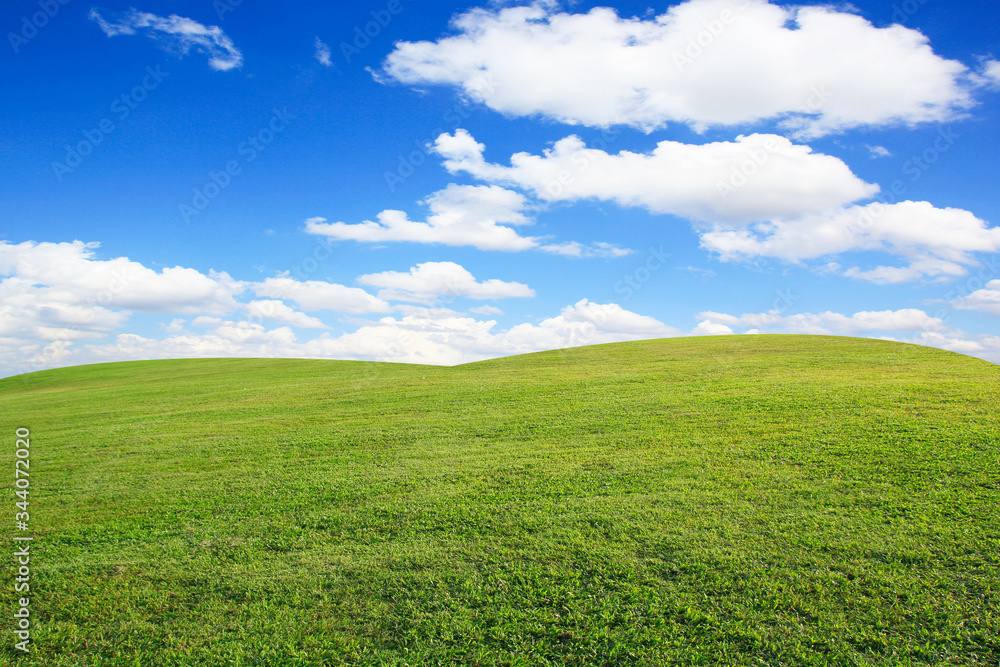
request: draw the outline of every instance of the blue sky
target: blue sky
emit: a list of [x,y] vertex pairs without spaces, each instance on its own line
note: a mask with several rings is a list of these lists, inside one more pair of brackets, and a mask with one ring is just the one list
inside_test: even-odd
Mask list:
[[739,0],[689,0],[683,3],[236,2],[100,2],[34,0],[0,5],[3,103],[0,116],[0,374],[111,360],[211,356],[317,357],[449,364],[565,346],[655,337],[763,332],[865,336],[936,346],[1000,362],[1000,160],[1000,47],[996,3],[917,0],[826,5]]

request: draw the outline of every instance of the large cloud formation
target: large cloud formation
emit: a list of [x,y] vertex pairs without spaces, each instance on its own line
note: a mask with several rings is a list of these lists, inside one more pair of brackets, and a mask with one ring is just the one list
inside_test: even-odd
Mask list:
[[587,146],[574,134],[560,140],[540,155],[519,152],[510,157],[510,167],[486,162],[483,157],[484,146],[462,128],[451,134],[441,134],[432,149],[444,158],[444,165],[450,173],[465,172],[484,181],[515,185],[546,201],[570,201],[592,199],[611,201],[621,206],[640,206],[654,213],[669,214],[703,222],[746,223],[828,209],[875,195],[880,189],[855,176],[842,160],[813,152],[809,146],[794,144],[783,136],[764,134],[740,136],[733,142],[716,142],[700,145],[661,140],[652,151],[644,153],[624,151],[614,154]]
[[959,62],[936,56],[923,33],[899,25],[877,28],[860,16],[829,6],[778,6],[762,0],[688,0],[651,19],[622,18],[609,8],[596,8],[585,14],[560,13],[553,2],[499,9],[474,9],[453,19],[454,35],[431,41],[397,43],[378,76],[412,85],[433,84],[456,86],[467,97],[508,115],[549,117],[566,123],[603,127],[624,123],[649,131],[677,121],[699,130],[712,126],[734,126],[774,119],[798,136],[813,137],[861,126],[910,125],[954,119],[973,103],[970,92],[975,75]]
[[775,258],[791,263],[834,257],[849,252],[883,253],[899,259],[900,264],[843,268],[831,261],[826,265],[849,277],[881,284],[959,277],[980,263],[975,254],[1000,252],[1000,227],[991,227],[966,209],[938,208],[927,202],[852,204],[876,195],[880,188],[857,177],[843,161],[773,134],[741,136],[732,142],[715,142],[700,145],[663,141],[647,154],[624,151],[615,154],[587,147],[574,135],[560,140],[540,155],[521,152],[511,155],[509,166],[484,161],[484,146],[463,129],[440,135],[433,146],[450,172],[463,172],[490,183],[512,185],[535,195],[541,202],[597,200],[644,208],[653,213],[674,215],[692,221],[703,247],[725,261]]

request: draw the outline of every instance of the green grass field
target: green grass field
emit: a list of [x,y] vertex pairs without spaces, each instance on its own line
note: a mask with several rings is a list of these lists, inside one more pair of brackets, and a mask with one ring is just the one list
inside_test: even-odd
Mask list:
[[450,368],[362,362],[231,359],[131,362],[60,369],[0,380],[9,535],[14,535],[14,430],[31,429],[31,655],[13,650],[15,558],[0,558],[6,598],[0,659],[4,664],[109,665],[993,665],[1000,659],[1000,366],[961,355],[886,341],[813,336],[726,336],[613,344],[505,358]]

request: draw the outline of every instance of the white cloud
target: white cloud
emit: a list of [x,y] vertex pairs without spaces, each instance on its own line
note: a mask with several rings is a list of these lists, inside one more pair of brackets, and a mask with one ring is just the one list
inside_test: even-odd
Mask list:
[[475,307],[469,309],[469,312],[476,314],[489,316],[492,315],[503,315],[503,310],[497,307],[490,305],[484,305]]
[[874,146],[870,145],[866,145],[866,149],[867,148],[872,159],[876,159],[886,157],[891,157],[892,153],[886,148],[882,146],[876,145]]
[[94,259],[98,243],[39,243],[32,241],[16,244],[0,241],[0,364],[14,373],[26,372],[68,361],[72,357],[75,343],[88,339],[103,339],[125,324],[133,311],[186,314],[203,313],[224,313],[240,307],[235,298],[245,287],[224,273],[210,272],[207,276],[193,269],[180,267],[164,268],[159,273],[124,257],[107,260]]
[[426,222],[411,221],[403,211],[385,210],[378,214],[376,222],[367,220],[358,224],[328,223],[322,218],[312,218],[306,221],[305,232],[342,240],[352,240],[360,242],[381,242],[406,241],[424,243],[437,243],[455,246],[469,245],[484,250],[518,251],[536,247],[536,239],[521,236],[508,225],[524,225],[532,223],[523,213],[529,204],[521,194],[495,186],[466,186],[450,185],[425,199],[430,211]]
[[[59,340],[15,347],[0,333],[0,372],[25,372],[53,366],[136,359],[204,357],[274,357],[356,359],[450,365],[501,356],[593,344],[688,335],[653,318],[631,312],[614,303],[598,304],[584,299],[537,323],[523,323],[498,332],[495,321],[467,317],[445,308],[401,307],[403,317],[385,317],[376,322],[363,323],[354,331],[338,335],[326,333],[302,343],[288,326],[270,329],[260,323],[207,316],[195,318],[190,325],[207,329],[200,334],[183,330],[182,322],[172,322],[167,337],[159,340],[125,332],[109,343],[85,344],[81,341]],[[860,312],[850,316],[832,312],[783,315],[778,312],[732,315],[704,311],[696,316],[701,321],[689,334],[708,335],[743,333],[795,333],[881,337],[933,346],[1000,361],[1000,336],[971,335],[947,327],[940,319],[914,309],[893,311]]]
[[324,333],[312,340],[299,343],[290,327],[269,329],[260,324],[209,317],[196,318],[191,325],[208,327],[204,333],[176,332],[161,340],[130,334],[119,334],[112,343],[74,347],[66,341],[47,350],[37,349],[37,366],[29,368],[14,366],[17,352],[0,348],[0,370],[19,372],[52,366],[136,359],[206,357],[275,357],[357,359],[451,365],[500,356],[582,345],[679,335],[684,334],[655,320],[626,310],[615,304],[595,304],[585,299],[563,309],[560,314],[535,324],[524,323],[503,331],[494,331],[497,322],[461,316],[453,311],[415,307],[401,318],[385,317],[377,322],[362,325],[355,331],[339,335]]
[[869,335],[880,332],[945,332],[949,329],[940,318],[933,317],[918,309],[904,309],[896,311],[862,311],[850,316],[833,312],[784,315],[777,311],[762,313],[750,313],[737,316],[709,311],[698,313],[695,317],[702,321],[698,326],[705,330],[724,327],[733,332],[742,327],[756,332],[854,336]]
[[975,336],[959,331],[945,333],[929,332],[915,336],[906,342],[934,347],[977,357],[1000,364],[1000,337],[991,335],[981,335]]
[[585,323],[591,325],[597,333],[619,335],[680,335],[680,330],[665,326],[654,318],[629,311],[614,303],[602,304],[591,302],[587,299],[583,299],[573,305],[563,309],[559,317],[565,322],[576,323]]
[[146,359],[165,359],[211,357],[295,357],[295,335],[287,326],[269,330],[259,324],[225,321],[210,333],[173,335],[163,339],[154,339],[127,333],[118,335],[113,343],[101,345],[88,345],[74,353],[74,363],[91,363]]
[[281,301],[275,300],[256,300],[248,303],[245,308],[248,315],[248,320],[254,322],[262,320],[268,320],[296,327],[309,328],[329,328],[322,321],[291,308]]
[[701,234],[701,247],[718,254],[725,260],[771,257],[796,262],[851,251],[876,251],[889,253],[908,261],[904,266],[878,266],[868,270],[852,267],[843,271],[843,275],[882,284],[897,283],[925,278],[946,278],[964,275],[969,267],[979,264],[972,253],[1000,252],[1000,227],[991,227],[968,211],[953,208],[939,209],[926,202],[903,201],[892,205],[875,203],[785,220],[776,220],[736,229],[718,225],[710,231]]
[[1000,364],[1000,336],[970,334],[947,326],[945,322],[918,309],[904,309],[895,311],[864,311],[849,315],[831,312],[784,315],[777,311],[762,313],[749,313],[738,316],[714,312],[699,313],[695,317],[702,320],[692,333],[700,335],[746,333],[766,333],[849,336],[874,338],[934,347],[970,355]]
[[675,267],[676,270],[692,273],[703,278],[713,278],[717,275],[714,271],[692,266],[686,266],[684,267]]
[[992,280],[986,284],[984,288],[975,291],[965,297],[952,302],[953,306],[960,309],[977,310],[993,315],[1000,316],[1000,280]]
[[452,134],[441,134],[432,149],[445,158],[444,165],[450,172],[466,172],[484,181],[520,186],[545,201],[571,201],[591,198],[614,202],[621,206],[641,206],[652,212],[680,216],[697,221],[741,223],[795,215],[837,207],[878,193],[878,186],[861,181],[839,158],[813,153],[811,148],[776,135],[758,134],[738,137],[735,142],[717,142],[701,145],[661,141],[651,153],[622,151],[615,155],[588,147],[574,134],[560,140],[540,156],[522,152],[511,155],[510,166],[488,163],[483,158],[484,147],[462,128]]
[[695,328],[692,333],[697,336],[708,335],[731,335],[735,332],[729,326],[715,322],[709,319],[707,319],[700,322]]
[[985,84],[994,87],[1000,87],[1000,61],[990,59],[982,63],[981,72]]
[[327,67],[332,66],[331,53],[329,46],[322,41],[319,37],[316,37],[314,44],[315,49],[314,54],[315,59],[321,64]]
[[0,240],[0,274],[20,279],[27,285],[44,286],[50,289],[50,294],[62,294],[63,302],[85,307],[98,306],[161,313],[224,313],[236,308],[235,295],[243,292],[244,286],[225,273],[210,271],[208,276],[190,268],[176,267],[162,269],[159,273],[124,257],[105,260],[93,259],[99,244],[76,241],[69,243],[25,242],[15,245]]
[[168,333],[180,333],[184,331],[184,326],[185,320],[178,318],[173,318],[170,323],[164,326],[164,330]]
[[710,126],[733,126],[774,118],[801,136],[817,136],[854,127],[941,122],[956,118],[973,103],[966,80],[970,72],[961,63],[936,56],[923,33],[898,25],[879,29],[860,16],[828,6],[777,6],[762,0],[688,0],[650,19],[621,18],[611,9],[598,7],[585,14],[562,13],[554,2],[490,10],[477,8],[452,19],[453,35],[434,42],[397,42],[378,75],[412,85],[435,84],[456,86],[467,97],[508,115],[550,117],[566,123],[603,127],[623,122],[649,131],[673,122],[685,123],[699,130]]
[[396,311],[405,316],[411,316],[419,318],[432,319],[439,319],[458,318],[463,317],[463,313],[444,307],[431,307],[417,306],[406,304],[401,304],[396,306]]
[[535,296],[535,291],[525,284],[492,279],[477,283],[474,275],[460,265],[453,262],[425,262],[413,267],[407,273],[392,271],[363,275],[356,280],[361,284],[381,288],[378,294],[380,299],[431,304],[443,299],[452,299],[462,297],[477,299],[493,299]]
[[[641,206],[654,213],[679,215],[694,221],[704,249],[718,253],[723,261],[771,257],[794,263],[852,251],[888,253],[905,261],[901,266],[850,267],[836,270],[843,275],[881,284],[961,276],[978,263],[973,253],[1000,252],[1000,231],[962,209],[939,209],[926,202],[874,203],[850,206],[850,202],[874,196],[879,187],[858,179],[840,159],[820,154],[777,135],[740,136],[736,141],[694,145],[663,141],[650,153],[621,152],[616,155],[587,147],[575,136],[565,137],[541,155],[515,153],[508,167],[483,160],[484,147],[462,128],[451,134],[441,134],[433,146],[450,172],[465,172],[480,179],[520,187],[547,201],[594,199],[611,201],[621,206]],[[551,253],[578,254],[580,244],[566,243],[544,246]]]
[[393,309],[387,302],[370,294],[362,289],[321,281],[298,281],[284,274],[252,285],[255,295],[276,299],[291,300],[304,310],[309,311],[328,310],[355,314],[389,312]]
[[602,242],[596,242],[588,245],[573,241],[540,245],[538,249],[553,254],[579,258],[596,257],[607,257],[612,258],[626,256],[632,254],[633,250],[617,246],[613,244]]
[[192,49],[208,56],[210,68],[220,71],[225,71],[240,67],[243,61],[242,54],[234,45],[231,39],[217,26],[206,26],[191,19],[175,15],[164,18],[150,13],[140,12],[133,9],[117,20],[108,20],[95,9],[91,9],[90,16],[108,37],[123,35],[131,35],[142,32],[158,43],[163,49],[185,55]]
[[76,340],[86,338],[103,337],[126,322],[130,315],[86,302],[73,293],[57,287],[40,287],[22,278],[11,277],[0,281],[0,339],[7,339],[7,344],[22,344],[40,340]]
[[426,318],[407,316],[400,319],[386,317],[378,323],[338,337],[323,336],[304,345],[314,356],[346,356],[379,360],[451,365],[500,356],[583,345],[679,335],[680,331],[651,318],[628,311],[615,304],[595,304],[585,299],[563,309],[560,314],[536,324],[526,323],[515,326],[504,332],[493,332],[496,322],[461,317],[443,318]]
[[[309,218],[305,224],[305,232],[342,240],[351,240],[370,243],[383,242],[411,242],[475,247],[481,250],[516,251],[535,249],[559,253],[564,245],[545,245],[541,237],[520,236],[511,226],[526,226],[534,222],[523,213],[531,207],[528,200],[517,192],[496,186],[476,186],[451,184],[423,200],[431,211],[425,222],[410,221],[404,211],[386,210],[377,215],[377,220],[353,224],[341,222],[329,223],[323,218]],[[608,244],[600,244],[590,247],[580,246],[576,254],[603,255],[622,250]]]

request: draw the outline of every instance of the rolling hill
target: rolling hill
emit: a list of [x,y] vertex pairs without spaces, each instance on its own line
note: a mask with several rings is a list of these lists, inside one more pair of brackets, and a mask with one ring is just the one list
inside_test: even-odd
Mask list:
[[[815,336],[727,336],[640,341],[523,355],[452,367],[316,360],[206,359],[113,363],[51,370],[0,380],[0,408],[7,437],[8,512],[14,521],[14,429],[31,429],[30,494],[32,654],[21,657],[7,628],[1,655],[20,664],[69,665],[995,665],[1000,655],[1000,366],[954,353],[885,341]],[[2,558],[3,582],[15,580],[16,559]],[[19,596],[4,582],[10,610]]]

